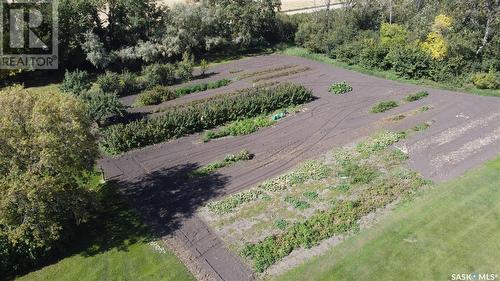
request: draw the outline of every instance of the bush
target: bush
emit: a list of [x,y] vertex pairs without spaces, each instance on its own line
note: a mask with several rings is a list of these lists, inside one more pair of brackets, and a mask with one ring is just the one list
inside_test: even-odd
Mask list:
[[495,89],[499,88],[500,83],[499,82],[496,73],[492,70],[491,70],[487,73],[477,73],[473,75],[472,74],[471,80],[472,82],[477,88],[482,89]]
[[107,92],[90,90],[81,96],[87,106],[87,116],[96,123],[101,126],[106,124],[111,118],[118,117],[122,117],[126,114],[125,106],[120,102],[116,93],[114,92]]
[[428,96],[430,94],[426,91],[421,91],[414,94],[411,94],[406,97],[405,98],[404,100],[408,102],[412,102],[417,101],[424,98]]
[[179,79],[183,81],[188,81],[193,79],[194,60],[194,56],[190,54],[186,51],[183,55],[183,59],[182,61],[178,63],[177,67],[176,74]]
[[386,48],[392,49],[393,48],[398,48],[405,45],[407,41],[408,37],[408,30],[403,26],[396,24],[382,23],[380,30],[380,44]]
[[401,76],[407,78],[415,79],[424,78],[429,76],[429,71],[431,64],[431,60],[428,54],[415,44],[411,44],[403,47],[392,49],[388,54],[386,58],[387,64],[391,66],[394,71]]
[[241,93],[225,95],[169,109],[160,117],[145,119],[125,124],[113,125],[102,132],[101,145],[104,150],[111,154],[118,154],[132,149],[162,142],[173,138],[215,127],[227,122],[256,116],[262,114],[267,114],[279,108],[305,103],[312,99],[312,92],[304,87],[291,84],[282,84],[275,88],[263,89],[255,88]]
[[143,68],[144,83],[147,88],[151,88],[158,85],[171,85],[175,83],[175,76],[176,68],[171,64],[162,64],[156,63],[147,66]]
[[209,66],[208,62],[204,59],[202,59],[200,63],[200,75],[203,77],[205,77],[206,73],[208,70]]
[[335,49],[334,53],[334,57],[340,61],[347,63],[351,65],[358,64],[359,62],[359,56],[360,50],[362,50],[364,46],[362,45],[361,41],[355,41],[353,42],[344,44]]
[[62,92],[69,93],[77,96],[88,91],[91,87],[91,80],[89,74],[85,71],[81,71],[77,69],[77,70],[71,72],[71,71],[66,70],[65,74],[64,79],[60,87]]
[[142,84],[136,75],[128,71],[124,71],[121,75],[120,77],[121,83],[123,86],[123,88],[119,95],[122,96],[133,94],[140,92],[144,88]]
[[375,113],[381,113],[387,111],[391,109],[399,106],[397,102],[395,101],[384,101],[380,102],[374,106],[372,108],[370,112]]
[[107,71],[102,75],[98,75],[96,83],[104,93],[114,93],[119,95],[123,92],[124,86],[124,84],[119,74],[114,72]]
[[347,83],[346,81],[342,81],[342,82],[335,83],[330,86],[329,91],[330,92],[334,94],[343,94],[349,92],[350,92],[353,90],[352,86]]
[[172,90],[165,86],[158,85],[149,90],[147,90],[138,95],[134,103],[134,106],[141,106],[156,105],[169,100],[175,99],[177,96]]

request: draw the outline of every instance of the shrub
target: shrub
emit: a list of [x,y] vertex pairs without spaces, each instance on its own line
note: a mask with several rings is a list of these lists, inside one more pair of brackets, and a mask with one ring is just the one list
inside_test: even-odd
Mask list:
[[87,106],[87,116],[96,123],[101,126],[106,124],[109,119],[117,116],[122,117],[126,113],[125,106],[120,102],[116,93],[112,92],[106,92],[90,90],[81,96]]
[[134,103],[134,106],[141,106],[156,105],[169,100],[175,99],[178,96],[171,90],[165,86],[158,85],[149,90],[147,90],[138,95]]
[[123,83],[119,74],[114,72],[107,71],[102,75],[98,75],[96,83],[104,93],[115,93],[119,95],[122,93],[125,85]]
[[71,72],[71,71],[66,70],[65,74],[64,79],[60,87],[62,92],[69,93],[77,96],[88,91],[91,87],[91,82],[89,74],[85,71],[81,71],[77,69],[77,70]]
[[158,85],[170,85],[174,84],[175,80],[175,74],[176,68],[171,64],[162,64],[157,63],[146,66],[143,70],[143,73],[145,84],[147,88],[151,88]]
[[349,92],[350,92],[353,90],[352,86],[347,83],[346,81],[342,81],[342,82],[335,83],[330,86],[329,91],[330,92],[334,94],[343,94]]
[[390,50],[386,58],[386,63],[391,66],[396,73],[403,77],[415,79],[427,77],[431,64],[431,60],[428,54],[423,51],[418,45],[414,44],[409,44],[411,45],[406,45],[399,48],[395,48]]
[[387,111],[391,109],[399,106],[397,102],[392,100],[390,101],[384,101],[380,102],[374,106],[372,107],[371,112],[374,113],[381,113]]
[[209,89],[214,89],[222,87],[229,85],[232,81],[228,79],[222,79],[216,81],[198,84],[190,85],[176,89],[175,92],[177,96],[182,96],[193,93],[205,91]]
[[364,47],[361,42],[362,41],[355,41],[353,42],[344,44],[335,49],[334,54],[335,57],[340,61],[347,63],[351,65],[358,64],[359,62],[359,57],[360,49],[361,51]]
[[397,48],[406,44],[408,36],[408,31],[405,27],[397,24],[382,23],[380,30],[380,41],[381,45],[387,48]]
[[477,73],[473,75],[472,74],[471,80],[474,85],[478,88],[481,89],[495,89],[499,88],[500,84],[498,80],[497,81],[497,76],[495,72],[494,72],[492,68],[488,73]]
[[209,66],[208,62],[204,59],[202,59],[200,63],[200,73],[203,78],[205,76],[207,71],[209,67]]
[[291,84],[282,84],[274,88],[260,89],[256,88],[234,94],[230,94],[195,102],[185,105],[168,109],[162,116],[154,118],[135,121],[127,124],[116,124],[103,131],[101,141],[102,149],[111,154],[118,154],[132,149],[162,142],[177,137],[215,127],[226,122],[252,117],[262,114],[267,114],[279,108],[305,103],[312,99],[312,92],[304,87]]
[[192,80],[193,76],[194,62],[194,56],[188,53],[189,52],[184,52],[182,61],[178,63],[177,67],[176,74],[179,79],[183,81],[187,81]]
[[443,35],[437,32],[430,32],[427,36],[426,40],[422,43],[422,49],[426,51],[432,58],[436,60],[441,61],[448,55],[448,44],[445,40]]
[[143,90],[143,86],[136,75],[128,71],[124,71],[121,75],[120,78],[122,86],[123,84],[123,88],[122,90],[119,94],[120,96],[134,94]]
[[417,101],[424,98],[428,96],[430,94],[426,91],[421,91],[414,94],[411,94],[406,97],[405,98],[404,100],[408,102],[412,102]]

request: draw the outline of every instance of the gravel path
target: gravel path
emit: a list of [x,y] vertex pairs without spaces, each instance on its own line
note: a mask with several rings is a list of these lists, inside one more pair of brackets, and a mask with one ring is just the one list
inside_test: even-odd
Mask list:
[[[183,261],[199,272],[200,279],[226,280],[253,280],[252,271],[223,246],[219,238],[195,214],[198,207],[213,199],[248,188],[264,180],[282,173],[308,159],[315,158],[334,148],[351,143],[360,138],[370,135],[383,128],[394,130],[403,130],[427,121],[433,121],[432,126],[401,144],[408,150],[410,158],[409,166],[434,181],[444,181],[460,175],[467,170],[497,156],[500,152],[500,98],[484,97],[433,89],[376,78],[301,58],[277,55],[269,55],[239,60],[233,63],[215,66],[212,70],[217,74],[207,79],[236,76],[229,71],[239,70],[252,71],[281,65],[294,64],[311,67],[310,71],[279,79],[302,84],[313,90],[317,99],[305,106],[306,110],[279,122],[275,126],[263,129],[251,135],[221,139],[207,143],[199,143],[200,135],[193,135],[128,153],[116,159],[106,158],[100,161],[107,177],[121,181],[123,193],[160,235],[166,239],[174,239]],[[188,171],[245,149],[255,154],[254,159],[225,169],[204,179],[193,180],[186,177]],[[424,89],[430,92],[430,96],[417,102],[403,104],[397,108],[383,114],[372,114],[368,111],[378,101],[391,99],[400,101],[407,95]],[[246,87],[252,83],[247,79],[235,83],[226,88],[205,93],[189,95],[163,105],[183,103],[225,91]],[[328,93],[328,87],[332,82],[345,80],[353,86],[354,91],[345,95],[336,96]],[[388,117],[416,109],[427,104],[433,108],[396,122],[383,121]]]

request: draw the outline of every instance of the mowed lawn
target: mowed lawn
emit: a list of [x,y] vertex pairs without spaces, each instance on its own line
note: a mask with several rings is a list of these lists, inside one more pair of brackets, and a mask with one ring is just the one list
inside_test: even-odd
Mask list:
[[171,252],[161,253],[154,251],[150,245],[141,242],[130,245],[126,250],[122,250],[115,248],[106,252],[90,256],[78,255],[66,258],[56,264],[48,266],[38,271],[36,271],[15,280],[22,281],[32,281],[75,280],[84,281],[97,280],[144,281],[169,280],[174,281],[195,280],[190,273],[188,273],[183,264]]
[[471,171],[459,179],[446,183],[437,185],[416,200],[406,204],[396,210],[371,229],[360,233],[334,248],[322,256],[316,258],[276,279],[281,280],[450,280],[453,273],[487,273],[500,275],[500,157],[478,169]]

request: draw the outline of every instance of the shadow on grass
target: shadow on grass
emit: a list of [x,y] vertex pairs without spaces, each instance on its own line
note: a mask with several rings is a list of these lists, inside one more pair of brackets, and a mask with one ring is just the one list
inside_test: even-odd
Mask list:
[[156,238],[170,234],[179,228],[182,220],[190,217],[195,213],[196,209],[209,200],[221,195],[222,190],[228,181],[227,177],[214,173],[202,178],[187,178],[189,173],[199,168],[197,164],[185,164],[143,175],[132,181],[119,183],[121,192],[133,208],[137,210],[147,225],[151,227]]

